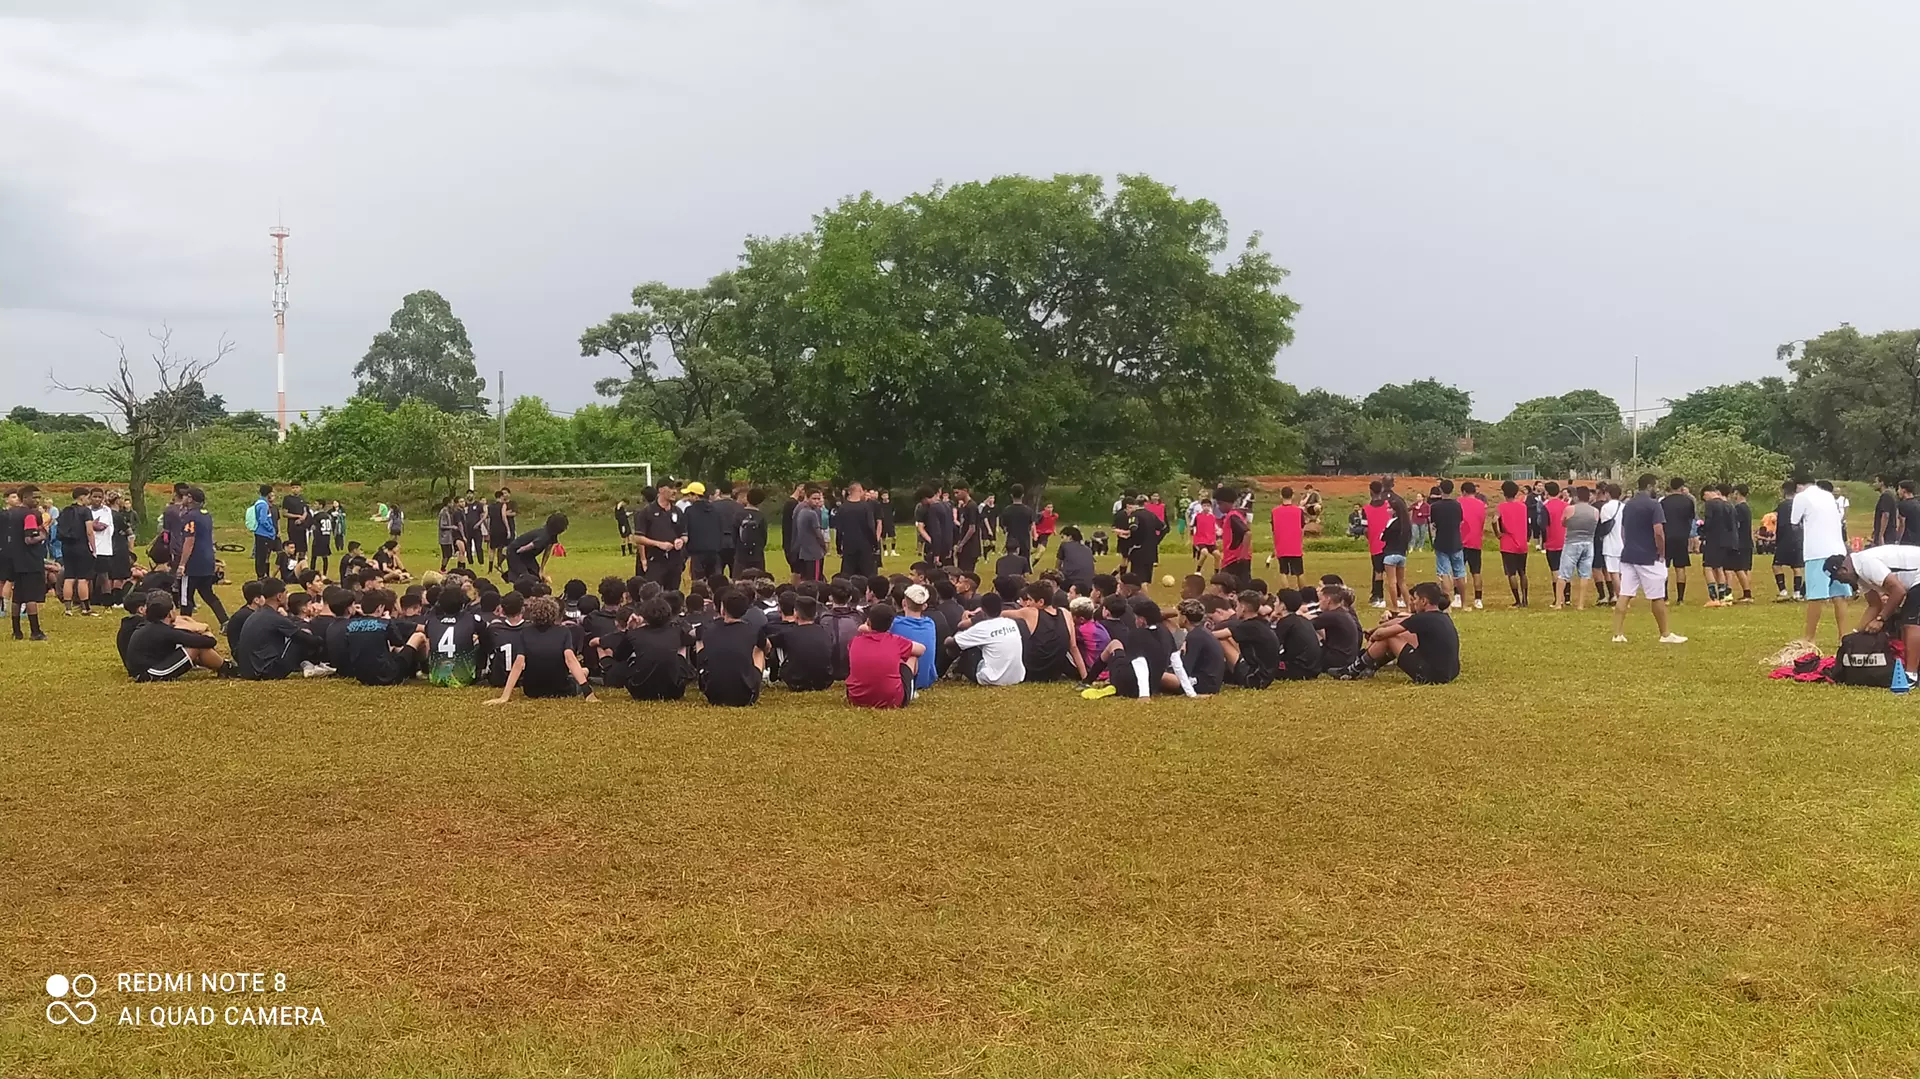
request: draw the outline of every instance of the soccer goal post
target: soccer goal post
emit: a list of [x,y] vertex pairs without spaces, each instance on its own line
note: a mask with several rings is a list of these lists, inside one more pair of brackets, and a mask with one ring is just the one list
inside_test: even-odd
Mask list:
[[469,466],[469,490],[477,490],[476,481],[477,475],[483,473],[519,473],[576,470],[625,471],[644,470],[647,486],[653,486],[653,474],[650,461],[629,463],[538,464]]

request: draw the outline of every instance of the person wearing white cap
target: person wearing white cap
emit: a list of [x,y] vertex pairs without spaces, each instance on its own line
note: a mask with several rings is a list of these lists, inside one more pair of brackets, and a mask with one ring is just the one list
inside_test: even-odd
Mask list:
[[890,632],[922,645],[925,652],[920,660],[914,681],[917,689],[923,690],[932,686],[938,676],[936,656],[938,650],[939,632],[937,624],[926,612],[931,596],[925,585],[910,584],[903,591],[902,612],[893,619]]

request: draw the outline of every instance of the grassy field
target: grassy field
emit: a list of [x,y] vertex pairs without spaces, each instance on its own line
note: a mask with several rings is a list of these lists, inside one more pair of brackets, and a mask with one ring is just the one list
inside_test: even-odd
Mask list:
[[[1461,616],[1464,676],[1453,686],[1415,689],[1390,672],[1367,684],[1320,682],[1200,701],[1084,702],[1067,688],[937,689],[903,714],[853,712],[834,698],[776,694],[756,710],[545,702],[482,710],[482,691],[373,690],[330,682],[127,684],[112,652],[113,619],[48,618],[49,644],[0,643],[0,905],[0,1076],[739,1075],[1888,1075],[1920,1072],[1916,706],[1884,693],[1768,682],[1757,660],[1799,633],[1800,607],[1770,604],[1770,579],[1755,607],[1676,614],[1687,646],[1659,647],[1645,614],[1612,646],[1604,612],[1509,611],[1489,580],[1490,610]],[[238,995],[120,992],[121,971],[284,972],[285,991]],[[46,1021],[48,974],[97,976],[100,1020],[85,1030]],[[326,1026],[272,1030],[224,1025],[229,1004],[320,1006]],[[621,562],[597,525],[552,569],[592,580]],[[121,1008],[212,1005],[213,1027],[120,1026]],[[1364,583],[1363,556],[1316,552],[1307,567]],[[427,521],[409,537],[416,570],[426,564]]]

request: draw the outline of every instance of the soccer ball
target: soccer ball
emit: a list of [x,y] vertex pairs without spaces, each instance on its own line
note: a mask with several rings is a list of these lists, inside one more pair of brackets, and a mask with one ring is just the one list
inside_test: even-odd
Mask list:
[[1173,587],[1176,583],[1175,577],[1170,574],[1162,576],[1161,583],[1164,587]]

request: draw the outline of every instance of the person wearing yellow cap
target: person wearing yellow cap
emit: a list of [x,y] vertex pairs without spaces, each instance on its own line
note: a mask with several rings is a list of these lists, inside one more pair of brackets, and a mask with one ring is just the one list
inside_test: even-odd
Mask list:
[[699,481],[690,481],[683,490],[690,500],[682,514],[692,580],[701,581],[724,572],[721,557],[723,521],[719,510],[707,496],[705,485]]

